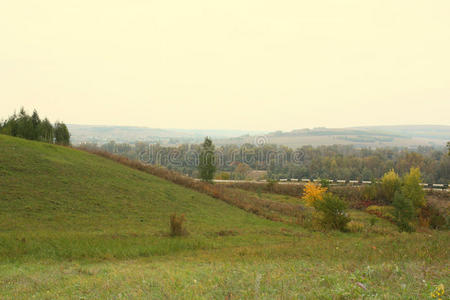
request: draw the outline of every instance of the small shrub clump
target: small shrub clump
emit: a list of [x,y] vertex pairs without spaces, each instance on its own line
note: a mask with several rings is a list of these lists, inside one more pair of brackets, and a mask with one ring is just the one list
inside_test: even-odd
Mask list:
[[422,208],[420,213],[419,220],[423,223],[427,223],[427,224],[430,228],[435,229],[441,230],[444,229],[448,229],[449,226],[448,221],[439,210],[440,209],[435,208],[431,203],[427,203],[425,207]]
[[184,214],[178,215],[174,213],[170,217],[170,235],[173,236],[182,236],[187,235],[187,231],[185,227],[184,228],[184,223],[186,219]]
[[377,222],[378,221],[376,217],[371,217],[369,220],[370,227],[373,227]]
[[297,216],[296,223],[297,224],[303,227],[308,228],[312,230],[320,230],[323,228],[322,227],[319,221],[320,221],[320,216],[313,208],[309,207],[305,207],[302,212],[302,213]]
[[347,230],[349,230],[351,232],[363,232],[363,231],[365,227],[363,223],[362,222],[354,221],[350,221],[347,225]]
[[322,201],[315,201],[313,205],[315,209],[319,212],[321,216],[320,220],[323,227],[329,229],[333,229],[343,231],[345,231],[347,223],[351,221],[346,211],[347,207],[347,203],[337,196],[330,193],[324,193]]
[[366,212],[370,214],[375,215],[382,218],[392,221],[394,220],[394,216],[393,211],[394,213],[394,208],[391,206],[385,206],[371,205],[366,208]]

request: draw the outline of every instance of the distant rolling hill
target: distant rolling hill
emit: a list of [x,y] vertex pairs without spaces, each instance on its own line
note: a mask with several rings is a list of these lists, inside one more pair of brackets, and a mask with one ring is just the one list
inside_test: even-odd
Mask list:
[[265,143],[283,145],[295,148],[307,145],[317,146],[322,145],[331,145],[336,144],[353,145],[359,147],[381,147],[390,146],[407,147],[414,148],[420,146],[430,146],[443,147],[450,138],[450,126],[438,125],[406,125],[404,126],[378,126],[343,128],[325,128],[303,129],[295,130],[288,132],[278,131],[259,136],[244,136],[226,139],[221,139],[215,142],[218,144],[224,144]]
[[450,138],[450,126],[438,125],[400,125],[396,126],[381,126],[359,127],[354,128],[368,131],[379,132],[383,132],[400,135],[400,136],[414,138],[421,138],[434,139],[448,141]]
[[199,143],[207,136],[217,139],[241,136],[247,134],[262,134],[265,132],[238,130],[226,130],[214,129],[208,130],[198,129],[166,129],[142,127],[130,126],[106,126],[86,125],[68,124],[68,128],[71,133],[72,143],[77,144],[84,142],[95,142],[100,144],[105,143],[110,141],[132,143],[138,141],[149,141],[165,143]]
[[175,145],[183,143],[201,143],[206,135],[212,137],[215,143],[220,145],[227,144],[239,144],[260,142],[296,147],[307,145],[317,146],[322,145],[344,144],[365,147],[397,146],[402,147],[433,146],[442,147],[450,140],[450,126],[440,125],[413,125],[391,126],[375,126],[340,128],[329,128],[299,129],[286,132],[278,131],[269,133],[262,131],[228,130],[163,129],[142,127],[122,126],[101,126],[68,124],[72,137],[72,143],[77,144],[84,142],[94,142],[102,144],[112,140],[119,142],[133,143],[137,141],[156,142]]

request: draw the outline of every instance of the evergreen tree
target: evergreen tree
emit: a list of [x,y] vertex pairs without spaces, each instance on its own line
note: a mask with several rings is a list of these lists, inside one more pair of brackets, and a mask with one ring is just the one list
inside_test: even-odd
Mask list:
[[70,145],[70,134],[68,130],[66,125],[62,122],[56,122],[54,126],[54,132],[55,142],[56,144],[65,145]]
[[32,140],[34,135],[33,130],[33,126],[31,117],[27,114],[23,107],[22,107],[19,113],[19,115],[17,119],[17,136],[23,138]]
[[41,123],[40,128],[41,136],[41,140],[49,143],[53,143],[54,137],[54,132],[53,127],[49,120],[46,117]]
[[202,148],[199,159],[199,164],[198,168],[200,177],[203,181],[211,182],[214,177],[214,174],[216,170],[214,152],[214,146],[211,139],[208,137],[206,137],[203,144],[202,143]]
[[400,231],[410,232],[414,231],[414,226],[413,228],[412,223],[415,217],[415,211],[414,206],[411,200],[405,197],[401,192],[397,191],[394,196],[394,200],[392,204],[394,207],[394,215],[396,223]]
[[14,114],[7,119],[3,124],[2,128],[0,132],[4,134],[13,136],[17,136],[17,116],[15,112]]
[[31,135],[31,139],[36,140],[41,140],[41,121],[38,114],[36,110],[34,110],[32,115],[31,118],[32,132],[30,133]]

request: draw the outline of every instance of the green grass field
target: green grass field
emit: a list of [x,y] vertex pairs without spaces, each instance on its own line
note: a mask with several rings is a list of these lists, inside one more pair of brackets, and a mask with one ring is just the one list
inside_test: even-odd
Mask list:
[[[368,229],[360,233],[322,232],[310,231],[293,223],[273,222],[244,211],[219,200],[174,184],[143,172],[132,169],[107,159],[77,150],[0,135],[0,299],[53,299],[58,298],[81,299],[147,299],[151,298],[224,299],[310,299],[370,298],[407,299],[427,299],[438,284],[450,287],[449,256],[450,237],[448,231],[435,231],[401,234],[387,221],[379,219],[374,228],[369,229],[368,220],[373,217],[361,211],[351,211],[351,218],[365,224]],[[186,214],[188,235],[183,237],[169,237],[169,215],[174,212]],[[292,197],[263,193],[260,197],[272,201],[294,203],[302,200]]]

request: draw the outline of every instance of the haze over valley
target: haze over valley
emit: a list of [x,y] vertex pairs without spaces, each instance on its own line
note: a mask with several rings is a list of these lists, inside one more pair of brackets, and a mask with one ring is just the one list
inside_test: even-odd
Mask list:
[[160,129],[143,127],[82,125],[68,124],[72,137],[72,142],[77,145],[84,142],[103,144],[112,141],[120,143],[133,143],[137,142],[160,143],[166,145],[177,145],[187,143],[200,143],[206,135],[210,137],[219,145],[254,143],[259,139],[263,138],[265,143],[277,144],[295,148],[308,145],[314,146],[339,144],[346,145],[353,145],[357,147],[400,147],[415,148],[421,146],[444,147],[450,138],[450,126],[440,125],[419,125],[375,126],[340,128],[325,128],[301,129],[283,132],[283,131],[270,132],[265,131],[226,130],[164,129]]

